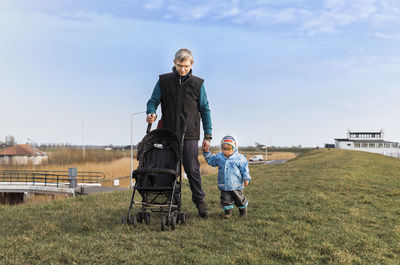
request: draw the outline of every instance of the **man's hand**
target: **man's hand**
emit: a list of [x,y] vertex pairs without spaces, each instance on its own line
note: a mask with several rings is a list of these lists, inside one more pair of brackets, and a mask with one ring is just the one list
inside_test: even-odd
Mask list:
[[154,123],[157,118],[157,115],[154,113],[150,114],[147,114],[146,118],[146,122],[151,124]]
[[202,151],[205,152],[209,152],[210,142],[209,140],[204,139],[202,145]]
[[249,182],[250,181],[244,181],[244,186],[248,186]]

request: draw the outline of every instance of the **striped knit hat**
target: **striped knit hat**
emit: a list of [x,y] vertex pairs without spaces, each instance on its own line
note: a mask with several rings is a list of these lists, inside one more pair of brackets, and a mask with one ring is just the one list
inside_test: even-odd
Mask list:
[[236,151],[237,147],[237,145],[236,141],[234,137],[230,135],[228,135],[224,137],[223,138],[221,141],[221,146],[225,144],[228,144],[232,146],[234,151]]

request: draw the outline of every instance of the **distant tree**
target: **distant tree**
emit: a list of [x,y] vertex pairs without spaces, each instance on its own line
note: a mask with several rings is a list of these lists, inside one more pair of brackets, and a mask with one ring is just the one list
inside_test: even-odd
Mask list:
[[7,137],[6,135],[5,142],[6,146],[11,147],[9,146],[14,146],[16,143],[14,136],[10,135],[8,135]]

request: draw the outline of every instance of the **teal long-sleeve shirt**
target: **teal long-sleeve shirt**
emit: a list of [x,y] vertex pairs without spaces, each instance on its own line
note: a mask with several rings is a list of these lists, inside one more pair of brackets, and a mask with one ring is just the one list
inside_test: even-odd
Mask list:
[[[199,110],[202,121],[204,133],[204,135],[208,135],[206,134],[212,135],[212,130],[211,115],[204,85],[203,83],[200,89],[199,106]],[[157,108],[160,103],[161,97],[161,89],[158,81],[156,84],[151,97],[147,103],[147,114],[156,113]]]

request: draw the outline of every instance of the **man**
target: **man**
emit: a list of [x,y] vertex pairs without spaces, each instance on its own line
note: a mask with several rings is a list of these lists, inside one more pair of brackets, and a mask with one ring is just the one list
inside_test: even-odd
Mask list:
[[202,188],[200,169],[200,164],[198,158],[198,142],[200,138],[200,116],[202,121],[204,133],[204,138],[202,144],[202,150],[208,153],[212,136],[212,128],[211,117],[204,85],[204,80],[196,76],[192,75],[193,57],[191,51],[187,49],[181,49],[175,53],[173,72],[160,75],[150,99],[147,104],[147,114],[146,121],[149,123],[154,123],[157,117],[155,113],[158,106],[161,102],[162,117],[160,123],[163,128],[167,128],[173,130],[180,138],[186,125],[183,152],[183,166],[189,180],[190,187],[192,194],[192,200],[196,205],[200,217],[204,218],[208,218],[208,210],[204,199],[205,194]]

